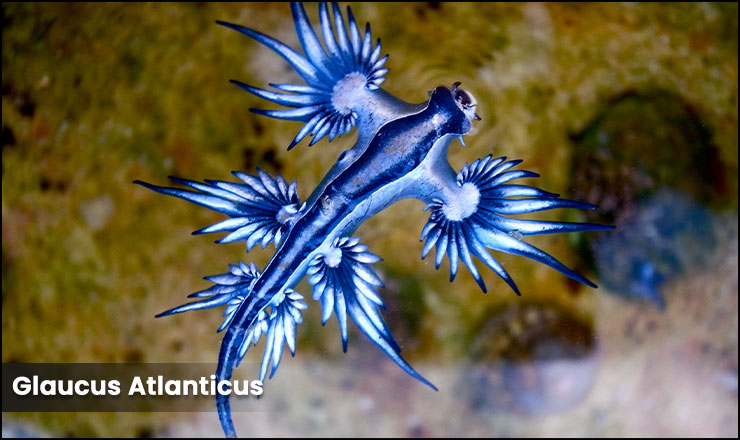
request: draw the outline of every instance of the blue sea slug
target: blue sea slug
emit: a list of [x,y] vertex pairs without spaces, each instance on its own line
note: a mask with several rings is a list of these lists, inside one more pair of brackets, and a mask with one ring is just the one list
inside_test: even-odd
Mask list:
[[[291,289],[306,276],[313,287],[313,298],[321,303],[323,323],[336,314],[345,351],[347,346],[347,317],[403,370],[426,385],[436,389],[401,357],[400,349],[379,312],[384,305],[376,290],[384,285],[371,266],[381,260],[352,235],[363,222],[400,199],[415,198],[426,202],[431,217],[421,233],[423,259],[435,247],[437,269],[447,254],[453,281],[461,260],[485,293],[486,286],[471,257],[475,256],[507,282],[518,295],[519,289],[504,268],[490,255],[488,248],[535,259],[588,286],[596,285],[522,239],[526,235],[612,229],[604,225],[516,219],[508,216],[558,208],[595,209],[594,205],[566,199],[531,186],[512,183],[515,179],[537,177],[536,173],[515,168],[522,161],[488,157],[471,162],[456,173],[447,160],[447,149],[454,140],[462,141],[478,118],[475,97],[456,83],[450,88],[441,85],[429,93],[428,101],[411,105],[382,90],[388,56],[380,57],[380,42],[373,44],[369,24],[362,35],[349,7],[347,12],[348,31],[339,6],[319,5],[322,46],[300,3],[293,3],[291,9],[304,55],[268,36],[248,28],[224,22],[217,23],[246,35],[277,52],[294,67],[307,84],[271,84],[274,90],[265,90],[233,80],[237,86],[257,96],[291,109],[251,111],[270,117],[304,122],[288,149],[311,135],[310,146],[326,136],[331,141],[357,127],[359,137],[353,148],[343,153],[308,199],[300,203],[295,183],[289,184],[280,176],[273,177],[258,168],[257,175],[232,172],[241,182],[207,180],[203,183],[177,178],[172,180],[190,189],[171,188],[135,181],[151,190],[181,198],[230,216],[195,233],[228,232],[218,243],[245,241],[247,250],[274,242],[277,250],[263,271],[241,262],[230,266],[229,272],[205,278],[215,285],[191,296],[197,300],[157,315],[164,316],[187,311],[226,306],[217,378],[227,381],[247,350],[265,336],[266,342],[259,378],[276,373],[285,345],[295,353],[296,331],[306,305],[301,295]],[[236,436],[227,395],[216,397],[220,419],[226,436]]]

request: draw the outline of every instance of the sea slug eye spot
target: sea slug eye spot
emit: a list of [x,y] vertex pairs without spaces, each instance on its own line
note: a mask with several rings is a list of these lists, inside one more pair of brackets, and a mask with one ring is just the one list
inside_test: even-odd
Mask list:
[[464,112],[468,119],[476,120],[480,120],[480,117],[475,112],[477,105],[477,101],[473,95],[469,92],[458,88],[461,82],[455,82],[452,89],[452,93],[455,101],[460,110]]
[[464,106],[469,106],[473,103],[472,102],[470,95],[466,92],[462,90],[458,90],[457,96],[456,97],[458,101],[459,102]]

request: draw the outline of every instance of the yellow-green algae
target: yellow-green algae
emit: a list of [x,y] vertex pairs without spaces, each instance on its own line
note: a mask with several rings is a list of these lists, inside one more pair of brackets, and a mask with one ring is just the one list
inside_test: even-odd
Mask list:
[[[186,294],[208,286],[201,276],[224,272],[227,264],[242,259],[264,266],[274,248],[245,254],[243,244],[213,245],[211,236],[190,237],[190,232],[222,218],[204,209],[132,186],[134,178],[162,184],[169,174],[195,179],[229,179],[231,169],[253,172],[256,166],[297,180],[304,199],[353,138],[285,151],[299,124],[256,116],[247,111],[261,102],[226,82],[232,78],[257,85],[298,79],[281,58],[245,37],[213,24],[218,19],[250,26],[297,47],[297,40],[286,4],[97,4],[3,3],[2,100],[3,147],[2,154],[2,362],[209,362],[216,359],[220,338],[214,331],[221,319],[218,313],[187,314],[156,321],[152,315],[182,302]],[[526,159],[525,167],[543,174],[539,186],[567,196],[572,145],[568,135],[582,129],[611,97],[629,90],[662,89],[689,101],[709,129],[729,175],[730,210],[737,209],[737,4],[520,4],[353,4],[356,17],[370,23],[390,57],[387,90],[410,102],[423,101],[434,86],[459,81],[476,95],[483,120],[467,140],[468,148],[450,148],[454,166],[491,153]],[[369,221],[358,233],[373,252],[385,258],[379,269],[415,280],[425,297],[418,328],[404,355],[414,363],[453,365],[456,359],[467,356],[460,341],[494,308],[519,299],[489,271],[485,272],[490,294],[483,296],[467,272],[449,285],[446,264],[437,272],[430,261],[421,261],[418,235],[427,217],[418,201],[404,201]],[[529,302],[555,303],[583,322],[591,322],[602,292],[577,287],[547,267],[518,257],[500,256]],[[54,435],[127,436],[160,433],[182,414],[24,414]],[[299,333],[298,356],[285,361],[300,369],[302,360],[329,357],[335,363],[344,362],[334,322],[321,329],[317,307],[311,307]],[[566,236],[538,237],[532,242],[571,265],[577,260]],[[596,432],[613,435],[634,435],[626,421]],[[469,425],[466,434],[496,433],[479,424]],[[350,350],[359,350],[358,334],[351,335]],[[403,423],[389,433],[407,435]],[[305,282],[297,290],[311,294]],[[561,212],[541,218],[564,218]],[[307,7],[315,21],[315,7]]]

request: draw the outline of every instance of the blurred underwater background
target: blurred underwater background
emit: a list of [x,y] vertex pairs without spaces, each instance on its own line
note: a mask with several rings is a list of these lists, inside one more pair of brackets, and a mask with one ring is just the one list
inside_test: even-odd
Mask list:
[[[482,271],[490,292],[485,296],[465,269],[450,284],[447,263],[435,271],[432,257],[422,261],[419,236],[428,216],[419,200],[403,200],[367,222],[356,233],[383,261],[375,266],[384,280],[385,317],[406,359],[440,389],[436,393],[409,377],[353,327],[345,355],[334,318],[322,329],[319,308],[306,281],[296,286],[310,306],[299,329],[297,356],[284,359],[279,373],[265,384],[264,413],[233,413],[241,436],[738,436],[738,4],[426,3],[351,3],[359,24],[368,22],[390,56],[384,89],[409,102],[426,102],[428,90],[458,81],[475,95],[482,120],[466,138],[467,148],[453,142],[449,154],[454,168],[489,154],[524,160],[522,167],[542,175],[533,184],[566,197],[601,205],[597,211],[556,210],[527,217],[615,224],[616,231],[535,237],[530,241],[599,284],[597,291],[573,282],[550,268],[525,258],[494,253],[523,291],[520,298],[490,270]],[[223,219],[221,214],[135,186],[133,179],[169,186],[168,177],[233,180],[232,169],[254,173],[257,167],[296,181],[303,201],[356,136],[285,150],[302,124],[250,114],[250,107],[276,108],[228,83],[229,78],[264,88],[268,83],[302,82],[286,61],[251,39],[215,24],[216,19],[248,26],[299,48],[288,4],[183,3],[179,4],[3,3],[2,68],[2,362],[215,362],[219,351],[221,313],[200,311],[157,320],[153,315],[183,303],[186,295],[210,286],[203,276],[223,273],[229,263],[252,262],[263,269],[275,247],[246,251],[242,243],[214,245],[217,235],[191,236],[191,232]],[[194,413],[3,413],[3,436],[222,436],[215,412]],[[256,377],[262,343],[237,371],[244,379]],[[315,26],[319,22],[316,6],[305,7]]]

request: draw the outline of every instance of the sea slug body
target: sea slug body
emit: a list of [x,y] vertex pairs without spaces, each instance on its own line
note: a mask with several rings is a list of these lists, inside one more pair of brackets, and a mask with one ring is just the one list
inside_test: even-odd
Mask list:
[[[204,183],[178,178],[171,178],[189,190],[135,182],[159,193],[175,196],[219,212],[230,217],[195,233],[227,233],[218,243],[245,241],[247,249],[274,243],[277,251],[264,269],[240,262],[223,274],[205,277],[215,285],[189,296],[197,300],[157,315],[164,316],[187,311],[226,306],[217,378],[226,381],[247,351],[264,336],[266,343],[260,371],[260,380],[277,372],[285,345],[295,354],[296,332],[306,305],[302,295],[292,290],[306,275],[313,289],[313,299],[321,303],[323,323],[334,314],[339,324],[343,346],[347,350],[347,317],[403,370],[426,385],[436,389],[401,357],[400,349],[379,312],[385,306],[377,291],[384,284],[371,266],[382,260],[352,235],[363,222],[399,200],[412,197],[426,202],[431,217],[421,233],[423,259],[436,247],[435,264],[438,269],[446,254],[450,262],[450,280],[454,280],[461,260],[485,293],[487,289],[471,257],[475,256],[509,284],[518,295],[518,286],[487,249],[525,256],[548,265],[568,277],[595,288],[594,284],[541,250],[522,240],[528,235],[613,229],[605,225],[515,219],[513,215],[558,208],[596,209],[594,205],[565,199],[532,186],[512,183],[516,179],[538,177],[536,173],[515,168],[522,161],[488,156],[469,163],[456,173],[446,158],[451,141],[463,139],[478,118],[475,98],[457,84],[432,90],[426,103],[408,104],[379,88],[388,70],[384,66],[388,56],[380,57],[380,42],[373,44],[369,24],[362,35],[351,10],[347,8],[348,31],[338,4],[318,6],[323,46],[300,3],[290,6],[304,55],[260,32],[231,23],[217,23],[246,35],[272,49],[290,63],[307,84],[271,84],[275,91],[261,89],[233,80],[243,90],[290,109],[274,110],[251,109],[261,115],[305,123],[287,148],[291,149],[311,134],[310,146],[325,137],[330,141],[358,127],[358,140],[352,149],[344,153],[305,202],[299,201],[296,184],[258,169],[257,176],[233,171],[240,183],[207,179]],[[220,419],[226,436],[236,436],[227,395],[216,397]]]

